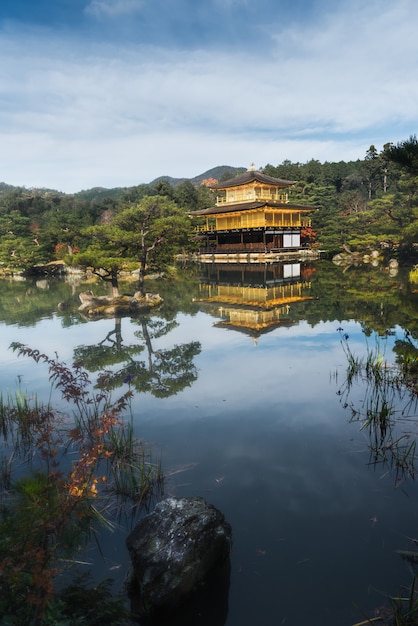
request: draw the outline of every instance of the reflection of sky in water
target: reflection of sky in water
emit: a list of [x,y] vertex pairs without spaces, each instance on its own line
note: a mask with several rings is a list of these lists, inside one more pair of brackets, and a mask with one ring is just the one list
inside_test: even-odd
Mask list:
[[[227,626],[261,626],[294,625],[334,626],[362,621],[352,602],[368,611],[385,599],[371,588],[394,593],[401,582],[409,582],[408,570],[394,550],[409,548],[408,538],[417,532],[417,507],[414,487],[408,485],[409,499],[401,489],[395,490],[392,478],[383,478],[384,467],[368,468],[367,434],[360,433],[358,425],[348,423],[349,415],[342,407],[336,393],[339,379],[343,382],[346,364],[336,327],[342,326],[349,335],[353,352],[362,353],[366,345],[359,325],[352,322],[322,323],[313,328],[304,322],[260,336],[257,345],[246,335],[213,327],[214,319],[202,313],[192,316],[179,315],[179,326],[168,335],[152,342],[155,350],[190,341],[201,341],[202,351],[195,359],[199,380],[175,396],[161,400],[144,393],[133,400],[133,410],[138,436],[155,443],[156,455],[160,450],[165,469],[170,472],[189,466],[171,477],[166,491],[181,496],[200,494],[220,508],[232,525],[234,545]],[[18,374],[23,375],[23,387],[46,394],[49,388],[45,378],[39,379],[39,369],[27,359],[18,358],[6,349],[11,341],[20,341],[70,363],[74,346],[98,344],[114,326],[113,319],[64,328],[56,318],[41,321],[33,328],[0,327],[0,373],[3,387],[13,387]],[[125,345],[136,343],[135,332],[140,327],[127,319],[122,320],[122,335]],[[111,539],[112,564],[126,559],[122,535]],[[356,390],[350,400],[361,401],[361,391]]]

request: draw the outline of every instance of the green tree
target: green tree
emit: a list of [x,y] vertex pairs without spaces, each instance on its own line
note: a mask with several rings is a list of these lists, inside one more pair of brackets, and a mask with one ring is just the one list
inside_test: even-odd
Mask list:
[[207,186],[205,184],[201,184],[197,189],[197,210],[207,208],[212,206],[216,203],[215,191],[211,189]]
[[393,209],[389,214],[390,218],[398,224],[401,230],[400,243],[400,254],[409,257],[416,254],[418,235],[417,221],[418,213],[418,140],[416,135],[411,135],[408,139],[398,143],[396,146],[392,145],[388,146],[385,152],[387,159],[398,165],[401,170],[401,175],[398,181],[397,187],[396,202]]
[[126,251],[131,259],[136,259],[139,263],[139,274],[138,289],[141,294],[145,296],[144,283],[146,274],[150,271],[162,271],[172,262],[176,252],[187,245],[190,228],[190,217],[172,201],[166,197],[158,196],[146,196],[135,206],[125,209],[114,218],[113,224],[118,235],[117,244]]
[[339,202],[339,206],[343,214],[350,215],[355,213],[364,212],[366,209],[366,202],[363,196],[360,191],[351,190],[349,191],[345,191],[340,194]]
[[43,247],[40,243],[37,232],[32,232],[29,218],[21,214],[16,208],[8,212],[4,211],[0,211],[0,238],[1,242],[0,251],[0,263],[5,267],[24,269],[32,265],[43,262],[47,258]]
[[415,135],[406,140],[399,143],[395,146],[391,145],[386,151],[387,159],[399,165],[402,173],[398,181],[398,190],[402,192],[407,199],[409,208],[417,205],[418,200],[417,196],[418,192],[418,141]]
[[198,193],[196,188],[189,179],[178,184],[174,189],[173,194],[173,198],[179,207],[183,209],[187,212],[197,210],[198,206]]
[[387,194],[388,189],[391,185],[392,179],[396,173],[396,165],[390,160],[389,156],[389,152],[393,144],[389,142],[383,145],[383,149],[379,156],[381,162],[382,178],[382,189],[384,194]]
[[365,185],[366,183],[368,197],[369,201],[375,195],[377,190],[380,186],[381,172],[381,163],[378,152],[374,145],[371,145],[366,154],[362,169]]
[[161,178],[155,182],[151,185],[151,189],[149,195],[165,196],[173,200],[174,190],[169,181],[165,178]]
[[396,163],[411,174],[416,176],[418,173],[418,140],[416,135],[411,135],[408,140],[401,141],[396,146],[390,144],[386,152],[388,159]]
[[70,260],[74,264],[89,267],[94,274],[104,281],[111,284],[113,296],[119,296],[119,276],[122,271],[132,271],[137,265],[134,260],[129,258],[126,247],[123,243],[124,234],[111,224],[102,226],[93,226],[83,232],[91,238],[91,242],[85,251],[72,256]]
[[263,172],[267,175],[288,180],[292,180],[294,181],[301,180],[302,177],[301,172],[301,163],[293,163],[287,159],[282,162],[281,164],[275,167],[269,164],[268,164],[263,168]]
[[322,180],[323,176],[322,177],[323,168],[321,163],[318,160],[312,159],[306,163],[303,168],[303,172],[304,178],[308,183],[322,184]]

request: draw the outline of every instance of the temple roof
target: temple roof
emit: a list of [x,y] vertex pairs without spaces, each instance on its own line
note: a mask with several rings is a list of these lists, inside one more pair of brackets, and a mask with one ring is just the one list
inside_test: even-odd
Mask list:
[[304,205],[288,203],[282,203],[266,201],[262,201],[258,202],[251,202],[231,204],[226,204],[218,206],[215,206],[200,210],[190,212],[189,215],[199,217],[201,216],[214,215],[232,212],[252,210],[267,207],[289,210],[313,211],[319,209],[319,206],[315,205]]
[[208,186],[212,189],[223,189],[231,187],[242,186],[254,181],[263,184],[267,184],[271,186],[284,187],[289,187],[295,184],[298,181],[291,181],[268,176],[259,171],[249,169],[244,173],[233,178]]

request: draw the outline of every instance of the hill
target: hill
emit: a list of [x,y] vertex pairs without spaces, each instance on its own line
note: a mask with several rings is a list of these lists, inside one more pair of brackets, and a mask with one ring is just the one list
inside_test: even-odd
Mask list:
[[[112,188],[96,187],[82,190],[73,194],[64,194],[53,189],[39,188],[33,188],[17,187],[0,181],[0,194],[12,192],[14,190],[22,190],[28,193],[33,193],[42,195],[50,193],[56,193],[60,195],[72,195],[80,199],[89,201],[100,198],[112,198],[116,200],[120,199],[124,193],[129,192],[130,187],[118,187]],[[152,185],[163,180],[167,181],[173,188],[182,182],[189,181],[194,185],[199,186],[203,180],[211,178],[219,180],[229,178],[244,172],[247,168],[222,165],[210,169],[192,178],[177,178],[169,176],[160,176],[147,184]]]
[[119,187],[111,188],[98,187],[94,187],[89,189],[83,190],[74,194],[78,198],[89,200],[101,198],[112,198],[117,200],[130,188],[123,188]]
[[246,171],[246,168],[223,165],[221,166],[217,166],[208,170],[203,173],[192,178],[175,178],[168,176],[161,176],[153,180],[150,184],[154,184],[159,181],[164,180],[174,187],[188,179],[193,185],[199,186],[203,180],[211,178],[219,180],[229,178],[242,173]]

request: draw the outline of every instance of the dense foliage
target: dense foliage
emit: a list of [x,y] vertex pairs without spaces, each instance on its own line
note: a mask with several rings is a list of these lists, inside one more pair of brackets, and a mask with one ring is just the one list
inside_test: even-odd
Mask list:
[[[185,180],[173,185],[169,179],[161,178],[150,184],[126,188],[84,190],[76,194],[65,194],[50,190],[14,187],[0,183],[0,268],[18,270],[60,259],[84,263],[103,269],[113,284],[121,271],[143,263],[143,251],[147,249],[147,263],[155,269],[161,269],[174,252],[184,249],[193,249],[194,242],[184,236],[191,231],[188,212],[213,205],[214,199],[212,193],[205,183],[213,180],[212,173],[205,181]],[[295,181],[295,185],[290,194],[290,201],[319,205],[320,209],[313,215],[311,232],[307,234],[310,244],[316,234],[319,248],[332,255],[346,248],[356,250],[385,249],[401,258],[410,258],[415,254],[418,237],[418,143],[415,135],[397,145],[386,143],[380,153],[372,144],[361,161],[320,162],[313,159],[304,163],[285,161],[278,165],[267,164],[263,169],[266,174]],[[170,233],[161,239],[162,232],[168,229]],[[226,171],[220,178],[230,175]],[[138,231],[139,218],[142,225]]]
[[297,183],[291,194],[292,201],[321,205],[320,211],[313,215],[312,226],[318,234],[318,242],[322,250],[333,253],[347,247],[351,250],[365,251],[373,248],[386,249],[392,254],[396,252],[400,258],[409,258],[417,254],[415,245],[418,241],[418,159],[417,138],[413,136],[395,146],[389,143],[384,145],[380,154],[372,144],[362,160],[334,163],[311,160],[304,164],[287,161],[276,167],[268,164],[263,171],[272,176],[293,180]]

